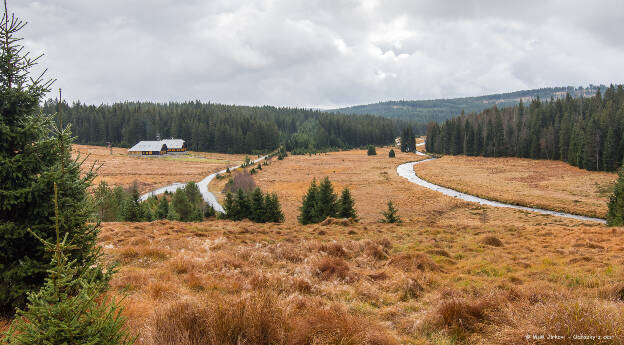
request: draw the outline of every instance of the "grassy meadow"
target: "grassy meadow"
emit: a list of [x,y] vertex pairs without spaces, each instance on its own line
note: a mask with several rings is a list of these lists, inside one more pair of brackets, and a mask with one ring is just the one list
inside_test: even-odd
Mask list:
[[[278,193],[286,218],[285,224],[260,224],[214,220],[195,223],[160,221],[148,223],[103,223],[99,241],[107,259],[122,264],[112,283],[111,295],[122,297],[129,329],[138,336],[138,344],[405,344],[569,344],[573,335],[600,335],[604,338],[578,344],[623,343],[624,337],[623,228],[609,228],[599,224],[513,210],[487,207],[460,201],[409,183],[396,175],[396,165],[422,157],[398,152],[396,159],[387,158],[388,148],[377,148],[378,156],[367,156],[363,149],[308,156],[290,156],[282,161],[274,160],[254,177],[261,189]],[[296,223],[297,209],[311,179],[329,176],[337,192],[346,186],[351,189],[360,217],[359,223],[341,222],[303,226]],[[377,222],[387,200],[393,200],[404,222],[400,224],[381,224]],[[526,335],[563,335],[568,340],[526,339]],[[580,202],[592,206],[591,199]]]

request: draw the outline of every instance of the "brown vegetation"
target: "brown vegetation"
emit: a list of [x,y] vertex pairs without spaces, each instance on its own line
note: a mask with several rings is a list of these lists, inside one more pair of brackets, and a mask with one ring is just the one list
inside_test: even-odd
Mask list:
[[537,160],[514,158],[493,158],[458,156],[445,156],[440,159],[415,166],[417,175],[433,183],[485,198],[515,204],[602,218],[606,217],[609,192],[617,177],[616,173],[594,172],[580,169],[558,161]]
[[187,155],[172,155],[165,157],[140,157],[128,156],[126,148],[113,148],[112,156],[108,148],[99,146],[73,145],[72,149],[76,154],[80,153],[83,159],[86,158],[85,167],[93,164],[102,165],[98,172],[98,176],[95,181],[96,184],[103,180],[112,186],[119,185],[126,188],[137,182],[139,191],[143,193],[177,182],[197,182],[214,172],[224,169],[229,166],[238,165],[244,160],[245,155],[234,155],[215,153],[207,153],[191,152]]
[[[525,334],[578,334],[582,332],[612,336],[619,342],[624,341],[621,325],[624,321],[622,310],[622,231],[605,231],[603,227],[574,224],[563,226],[526,225],[521,227],[496,223],[496,238],[505,243],[505,247],[485,246],[483,225],[459,219],[454,226],[423,226],[416,223],[397,225],[370,222],[352,225],[359,234],[351,236],[341,225],[326,225],[255,224],[248,222],[210,221],[194,224],[162,221],[147,223],[105,223],[99,239],[108,260],[121,261],[121,270],[113,279],[111,293],[123,296],[130,329],[138,335],[140,344],[235,344],[239,342],[266,344],[392,344],[409,342],[420,344],[448,343],[453,339],[459,343],[504,344],[524,343]],[[578,243],[600,243],[602,249],[591,246],[574,246]],[[591,258],[577,261],[569,263],[573,258]]]
[[[285,224],[256,224],[249,222],[211,221],[192,223],[160,221],[149,223],[105,223],[100,238],[107,260],[121,261],[120,272],[113,278],[111,294],[123,296],[130,329],[139,336],[138,344],[235,344],[242,343],[303,344],[510,344],[549,343],[541,340],[525,340],[526,334],[563,335],[591,334],[614,337],[604,343],[624,343],[622,305],[624,301],[622,229],[609,229],[599,224],[513,210],[486,207],[453,199],[406,182],[396,175],[396,165],[421,157],[397,152],[397,159],[388,159],[384,147],[371,159],[363,149],[312,156],[293,156],[274,162],[254,176],[262,189],[277,192],[288,217]],[[296,222],[297,208],[312,177],[330,176],[337,190],[347,185],[352,191],[362,221],[348,226],[337,224],[299,226]],[[392,199],[404,220],[403,224],[381,224],[376,222],[388,199]]]

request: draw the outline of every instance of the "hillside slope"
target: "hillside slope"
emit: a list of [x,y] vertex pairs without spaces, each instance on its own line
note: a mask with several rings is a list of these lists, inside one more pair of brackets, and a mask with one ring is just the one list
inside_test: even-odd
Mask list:
[[591,85],[587,87],[557,87],[518,91],[513,92],[472,97],[445,99],[409,101],[404,100],[398,101],[388,101],[364,105],[360,105],[332,110],[330,111],[346,114],[368,114],[394,118],[408,119],[421,122],[442,121],[461,114],[462,110],[467,113],[478,112],[496,105],[500,108],[517,105],[521,99],[525,102],[533,98],[540,97],[541,99],[562,98],[569,92],[573,97],[588,96],[593,96],[599,87],[603,93],[607,86],[597,86]]

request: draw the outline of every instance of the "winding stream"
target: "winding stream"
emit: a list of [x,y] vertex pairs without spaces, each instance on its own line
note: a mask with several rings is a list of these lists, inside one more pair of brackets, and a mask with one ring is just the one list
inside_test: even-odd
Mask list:
[[434,184],[427,181],[417,176],[414,170],[414,165],[424,163],[433,160],[437,158],[430,158],[421,161],[405,163],[398,166],[397,171],[398,175],[408,180],[408,181],[429,189],[439,192],[445,195],[461,199],[465,201],[474,202],[481,204],[490,206],[516,209],[525,211],[557,216],[587,221],[606,223],[604,219],[589,217],[554,211],[510,204],[485,199]]
[[[218,212],[222,213],[226,212],[218,202],[214,194],[209,191],[208,188],[209,183],[219,174],[225,174],[227,169],[223,169],[206,177],[197,183],[200,192],[204,200]],[[156,189],[156,190],[149,192],[140,196],[140,201],[144,201],[151,196],[154,196],[162,194],[166,192],[174,193],[177,189],[182,188],[187,184],[177,182],[170,185]],[[255,163],[254,164],[259,162],[268,156],[263,156],[251,162]],[[241,166],[239,165],[228,168],[233,171]]]

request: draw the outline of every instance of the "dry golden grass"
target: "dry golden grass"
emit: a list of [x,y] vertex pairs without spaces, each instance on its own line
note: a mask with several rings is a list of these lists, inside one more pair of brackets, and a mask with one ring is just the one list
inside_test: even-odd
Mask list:
[[[380,218],[381,210],[385,208],[388,200],[393,200],[401,211],[405,208],[410,207],[413,201],[410,192],[416,189],[396,174],[396,167],[402,163],[423,159],[423,156],[403,153],[395,148],[396,158],[388,158],[389,147],[377,148],[377,156],[367,156],[366,150],[357,150],[334,152],[309,156],[305,155],[288,156],[284,161],[275,160],[267,167],[254,176],[256,182],[263,190],[277,193],[286,217],[286,222],[295,223],[301,201],[313,178],[319,180],[328,175],[333,184],[335,192],[339,194],[344,187],[348,187],[352,192],[360,218],[371,221]],[[401,215],[408,217],[409,213],[402,211]]]
[[[110,295],[126,296],[123,301],[130,331],[137,335],[139,344],[484,344],[519,344],[551,342],[525,339],[526,334],[571,336],[582,334],[615,337],[602,343],[624,343],[624,281],[624,228],[609,228],[599,224],[513,210],[487,207],[454,199],[409,183],[396,174],[396,165],[422,157],[400,153],[393,160],[387,157],[388,148],[381,148],[373,158],[361,150],[306,156],[290,156],[265,168],[254,177],[264,190],[277,192],[287,217],[285,224],[259,224],[216,220],[197,223],[160,221],[149,223],[104,223],[99,239],[107,261],[120,261],[120,272],[112,279]],[[297,209],[312,177],[330,176],[338,192],[345,185],[351,189],[362,221],[356,224],[296,225]],[[376,223],[387,200],[393,200],[403,218],[403,225]]]
[[227,154],[191,152],[187,155],[172,156],[168,157],[149,158],[128,156],[126,148],[113,148],[113,154],[105,147],[81,145],[73,145],[73,151],[81,154],[83,158],[90,155],[85,164],[89,166],[95,162],[98,165],[102,164],[95,182],[105,181],[110,185],[131,186],[136,180],[141,194],[176,182],[197,182],[214,172],[224,169],[228,166],[240,164],[244,159],[245,155],[231,155]]
[[[426,225],[414,222],[396,225],[367,222],[349,226],[329,225],[254,224],[249,222],[211,221],[200,223],[185,223],[162,221],[147,223],[105,223],[99,238],[107,259],[121,262],[120,272],[113,278],[111,294],[123,296],[129,329],[139,336],[139,344],[235,344],[239,341],[264,344],[394,344],[398,343],[435,344],[450,342],[492,344],[524,343],[524,334],[597,334],[617,337],[615,342],[624,341],[623,287],[622,282],[624,229],[609,230],[602,226],[586,226],[576,223],[565,226],[528,224],[520,227],[497,221],[483,225],[457,218],[452,225]],[[495,236],[505,244],[502,248],[484,244],[486,236]],[[571,264],[573,258],[587,258]]]
[[580,169],[558,161],[536,160],[513,158],[493,158],[458,156],[445,156],[441,159],[414,166],[418,176],[433,183],[485,198],[521,205],[548,209],[601,218],[606,218],[608,196],[610,189],[617,177],[616,173],[592,172]]

